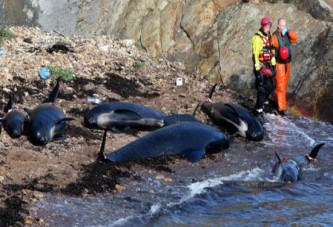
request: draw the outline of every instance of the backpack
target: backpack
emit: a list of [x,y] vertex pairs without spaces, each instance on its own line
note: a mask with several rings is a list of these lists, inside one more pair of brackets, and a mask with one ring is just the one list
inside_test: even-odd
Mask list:
[[276,51],[275,56],[278,63],[287,63],[291,62],[292,58],[291,50],[290,45],[290,41],[288,36],[285,36],[285,40],[277,33],[279,32],[274,32],[274,33],[278,39],[279,44],[279,48]]

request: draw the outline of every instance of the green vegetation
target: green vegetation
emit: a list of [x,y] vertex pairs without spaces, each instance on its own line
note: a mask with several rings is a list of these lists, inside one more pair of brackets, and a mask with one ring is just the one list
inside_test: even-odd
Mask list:
[[0,22],[0,44],[1,46],[6,39],[11,39],[15,37],[14,33],[10,31],[8,23],[1,21]]
[[144,67],[144,62],[138,61],[139,62],[134,62],[133,65],[132,65],[135,70],[138,70]]
[[50,70],[50,74],[56,76],[60,79],[64,81],[70,81],[74,79],[74,74],[70,69],[66,69],[61,67],[51,66],[46,67]]

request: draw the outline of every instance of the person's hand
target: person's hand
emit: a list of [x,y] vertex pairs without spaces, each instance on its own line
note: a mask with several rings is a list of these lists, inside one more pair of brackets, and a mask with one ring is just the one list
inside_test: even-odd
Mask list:
[[282,30],[282,35],[288,34],[290,31],[290,29],[289,28],[285,28],[283,29]]
[[255,69],[256,71],[260,71],[260,70],[262,66],[262,64],[260,62],[255,64]]

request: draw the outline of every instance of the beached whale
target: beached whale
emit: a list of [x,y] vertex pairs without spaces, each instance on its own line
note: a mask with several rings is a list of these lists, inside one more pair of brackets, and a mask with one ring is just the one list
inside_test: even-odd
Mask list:
[[200,160],[207,153],[215,153],[220,151],[229,147],[229,139],[224,133],[213,127],[201,123],[193,122],[181,122],[183,123],[178,123],[167,126],[152,132],[107,155],[104,154],[105,143],[107,130],[105,130],[100,151],[100,156],[103,160],[107,160],[116,163],[121,163],[133,160],[144,160],[150,158],[165,156],[184,155],[189,161],[194,162]]
[[275,175],[279,179],[284,182],[294,182],[300,179],[302,173],[302,169],[306,166],[315,164],[317,160],[316,161],[316,157],[320,149],[326,143],[321,143],[317,145],[316,145],[309,154],[304,157],[297,159],[299,160],[286,158],[287,157],[281,158],[275,151],[275,154],[278,160],[275,164],[272,171]]
[[110,102],[106,103],[101,103],[89,110],[84,114],[84,123],[85,127],[92,128],[96,129],[109,130],[116,132],[122,131],[129,127],[139,127],[160,127],[164,126],[163,119],[166,115],[159,111],[144,105],[128,102]]
[[13,96],[11,95],[6,106],[4,108],[4,117],[0,119],[0,123],[11,138],[18,138],[23,134],[25,130],[25,126],[28,120],[26,115],[17,110],[13,110]]
[[217,84],[215,84],[211,90],[208,97],[201,103],[201,110],[209,116],[215,124],[221,127],[231,134],[238,135],[244,137],[249,140],[254,141],[261,141],[264,136],[264,129],[262,123],[247,110],[239,105],[227,103],[218,102],[216,103],[212,103],[211,98]]
[[24,110],[28,113],[29,117],[28,131],[28,135],[31,142],[36,145],[44,145],[51,141],[62,134],[66,126],[66,122],[70,120],[74,120],[73,118],[69,118],[64,114],[63,110],[55,105],[55,101],[58,95],[59,91],[59,80],[58,78],[56,85],[43,104],[41,104],[35,108],[31,109],[25,108]]

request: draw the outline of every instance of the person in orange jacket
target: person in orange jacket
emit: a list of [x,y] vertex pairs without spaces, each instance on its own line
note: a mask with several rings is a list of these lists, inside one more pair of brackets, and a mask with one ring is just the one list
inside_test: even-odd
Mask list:
[[261,26],[259,30],[255,34],[252,39],[252,50],[254,67],[255,81],[256,81],[257,97],[254,112],[255,116],[263,113],[263,107],[265,102],[267,98],[271,95],[275,88],[275,66],[276,62],[275,60],[274,49],[271,44],[271,35],[270,30],[272,25],[272,21],[269,17],[265,17],[261,19]]
[[290,71],[291,67],[290,63],[292,60],[291,43],[297,43],[298,36],[296,32],[289,28],[287,29],[286,20],[282,18],[278,19],[278,23],[276,31],[272,34],[272,44],[275,50],[276,66],[276,83],[275,96],[274,98],[277,105],[277,109],[280,114],[284,115],[287,108],[286,92],[290,75]]

